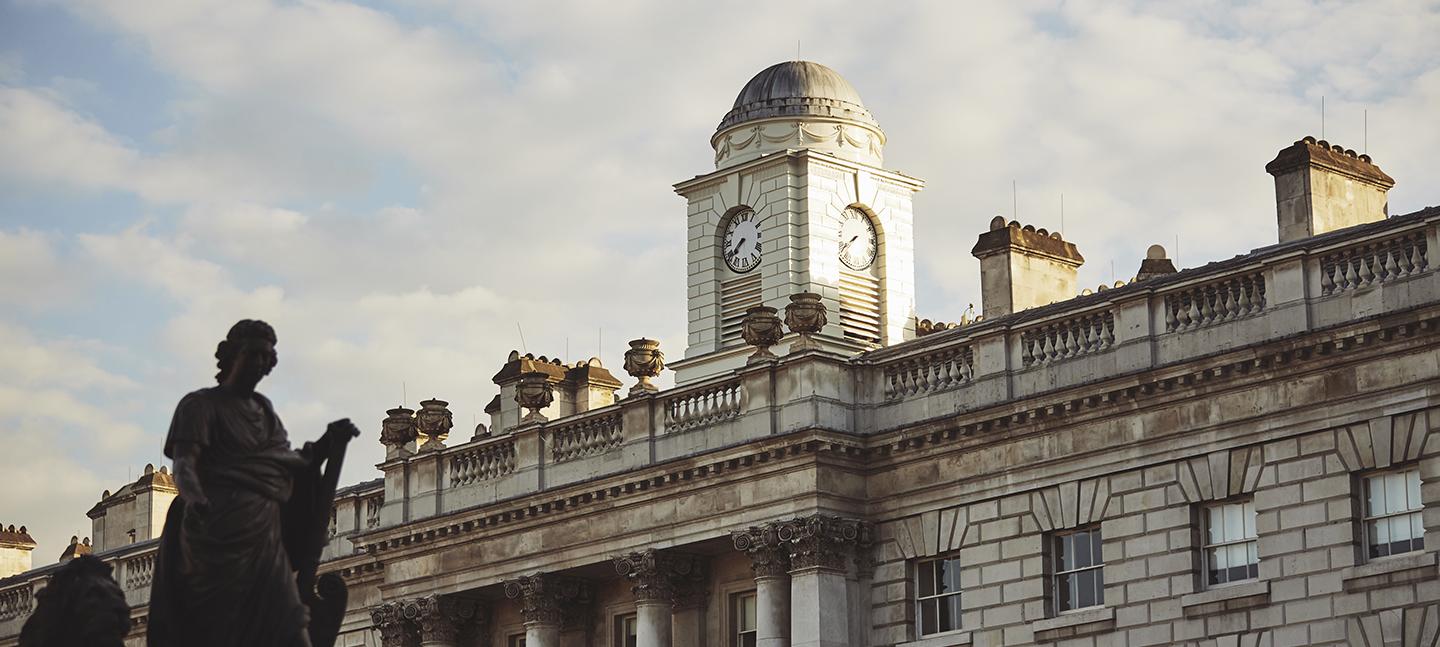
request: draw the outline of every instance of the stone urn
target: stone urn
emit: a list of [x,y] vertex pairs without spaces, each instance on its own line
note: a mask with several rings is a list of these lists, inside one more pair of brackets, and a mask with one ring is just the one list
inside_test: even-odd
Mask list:
[[742,336],[747,343],[757,347],[757,351],[750,356],[749,361],[767,360],[777,358],[768,349],[780,341],[783,335],[782,322],[775,308],[767,306],[757,306],[748,309],[747,313],[742,322]]
[[791,332],[797,333],[798,338],[791,346],[791,352],[807,349],[818,349],[819,345],[812,336],[824,328],[828,321],[824,304],[819,294],[806,292],[792,295],[790,299],[791,303],[786,306],[784,322]]
[[664,371],[664,355],[659,349],[659,341],[641,338],[629,342],[630,349],[625,352],[624,368],[628,374],[636,378],[639,382],[629,390],[629,395],[633,396],[644,393],[655,393],[659,389],[650,381]]
[[381,443],[387,447],[387,453],[390,448],[403,448],[412,442],[416,440],[418,432],[413,410],[402,406],[386,410],[387,416],[382,422],[380,437]]
[[515,399],[522,407],[531,411],[520,420],[521,424],[542,423],[549,420],[539,412],[554,401],[553,385],[549,381],[549,377],[546,373],[539,371],[533,371],[522,374],[517,385]]
[[419,433],[427,437],[426,442],[420,447],[420,451],[431,451],[444,448],[443,442],[453,425],[453,417],[448,407],[448,402],[434,398],[420,402],[421,409],[416,413],[415,420]]

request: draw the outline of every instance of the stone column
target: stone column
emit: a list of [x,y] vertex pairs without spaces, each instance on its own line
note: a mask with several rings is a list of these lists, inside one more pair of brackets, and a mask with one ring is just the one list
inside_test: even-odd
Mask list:
[[849,593],[846,578],[848,563],[853,556],[855,547],[863,542],[868,543],[868,523],[826,515],[813,515],[777,524],[776,534],[789,549],[791,568],[791,618],[790,633],[794,638],[793,647],[848,647],[851,643],[850,610]]
[[613,557],[617,571],[631,581],[637,609],[637,646],[642,647],[672,647],[672,611],[678,590],[699,574],[703,576],[703,565],[697,557],[681,553],[663,552],[648,550]]
[[757,647],[789,647],[790,621],[789,554],[787,548],[779,539],[776,524],[767,523],[740,531],[732,531],[732,538],[735,548],[750,556],[757,589]]
[[588,621],[591,596],[589,584],[583,580],[544,573],[536,573],[503,582],[506,597],[521,600],[527,647],[560,647],[560,634],[562,630],[574,626],[583,626]]

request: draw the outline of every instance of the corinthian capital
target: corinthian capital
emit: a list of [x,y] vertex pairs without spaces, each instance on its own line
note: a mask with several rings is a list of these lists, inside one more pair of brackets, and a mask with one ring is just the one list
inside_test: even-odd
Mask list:
[[788,547],[791,566],[795,570],[816,568],[843,572],[847,570],[847,561],[856,554],[858,548],[870,546],[871,540],[871,528],[867,522],[828,515],[816,514],[776,524],[775,532],[780,541]]
[[558,625],[562,627],[577,626],[587,619],[592,597],[590,584],[584,580],[545,573],[537,573],[504,581],[504,590],[507,597],[522,600],[522,617],[527,625],[534,624]]
[[788,573],[790,567],[788,548],[779,538],[776,523],[767,523],[731,532],[733,545],[736,549],[747,554],[751,559],[751,567],[755,577],[782,576]]
[[463,633],[468,633],[479,618],[479,609],[474,601],[450,596],[431,595],[403,601],[403,615],[413,620],[422,642],[442,642],[455,643]]
[[382,647],[412,647],[418,644],[418,635],[412,623],[405,619],[402,602],[387,602],[372,608],[370,612],[373,628],[380,634]]
[[647,549],[643,551],[614,556],[613,560],[618,573],[624,576],[633,583],[632,590],[637,601],[657,601],[674,602],[682,593],[693,598],[697,584],[703,584],[706,575],[704,562],[695,555]]

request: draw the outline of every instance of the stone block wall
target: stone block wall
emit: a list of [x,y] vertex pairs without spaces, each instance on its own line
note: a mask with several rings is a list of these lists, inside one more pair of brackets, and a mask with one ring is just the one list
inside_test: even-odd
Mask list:
[[[975,645],[1146,646],[1433,645],[1440,632],[1440,582],[1436,556],[1440,541],[1440,440],[1440,408],[1421,404],[1363,422],[1289,436],[1258,434],[1252,442],[1148,465],[1119,461],[1113,473],[951,506],[881,523],[871,604],[871,645],[897,645],[916,640],[914,565],[934,557],[958,557],[961,565],[962,629],[924,641],[925,645]],[[1426,550],[1366,560],[1362,543],[1363,476],[1408,466],[1420,469]],[[1206,588],[1203,578],[1201,505],[1250,499],[1255,503],[1259,578]],[[1050,539],[1055,531],[1097,526],[1103,535],[1104,607],[1056,614],[1050,601]]]

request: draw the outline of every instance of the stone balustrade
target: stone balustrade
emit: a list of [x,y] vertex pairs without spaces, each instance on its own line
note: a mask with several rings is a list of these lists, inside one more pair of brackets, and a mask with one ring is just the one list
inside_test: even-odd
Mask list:
[[516,463],[514,438],[499,437],[467,446],[463,450],[452,452],[449,457],[450,483],[454,486],[462,486],[507,475],[514,471]]
[[605,410],[601,415],[579,416],[562,424],[558,424],[552,436],[551,448],[553,461],[560,462],[577,459],[592,455],[599,454],[620,446],[622,442],[623,418],[618,411]]
[[[929,334],[925,337],[851,357],[822,352],[762,360],[710,379],[656,392],[639,392],[612,405],[558,419],[516,426],[499,436],[390,460],[382,465],[388,494],[377,528],[365,530],[355,541],[362,547],[391,544],[386,529],[427,517],[467,510],[790,432],[823,429],[863,436],[911,426],[963,410],[972,411],[1060,391],[1103,378],[1140,373],[1287,336],[1351,324],[1397,310],[1440,304],[1440,280],[1428,264],[1427,252],[1437,244],[1438,209],[1256,250],[1251,254]],[[1047,415],[1085,404],[1059,400],[1031,413],[997,413],[996,425],[1016,416]]]
[[742,404],[742,393],[740,381],[728,381],[701,389],[684,391],[672,395],[666,399],[666,409],[665,428],[667,432],[679,431],[720,422],[734,417],[740,413]]

